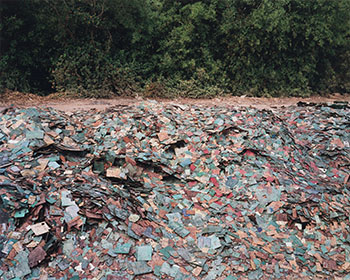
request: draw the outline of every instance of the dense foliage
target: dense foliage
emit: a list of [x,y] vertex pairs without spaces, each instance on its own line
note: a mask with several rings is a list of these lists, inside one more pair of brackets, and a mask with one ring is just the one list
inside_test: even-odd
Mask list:
[[1,40],[0,77],[0,90],[6,89],[35,92],[43,94],[54,91],[72,92],[84,96],[109,96],[113,94],[128,94],[142,91],[145,95],[168,96],[180,95],[194,97],[208,96],[226,93],[255,95],[305,95],[315,92],[350,92],[350,0],[329,1],[325,0],[306,1],[302,0],[183,0],[179,1],[163,0],[20,0],[16,1],[2,1],[0,33]]

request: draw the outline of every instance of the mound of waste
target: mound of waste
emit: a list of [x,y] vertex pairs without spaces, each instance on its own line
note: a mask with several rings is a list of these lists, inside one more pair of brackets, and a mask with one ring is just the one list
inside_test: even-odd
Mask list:
[[300,103],[296,106],[272,110],[259,110],[252,108],[236,108],[228,106],[205,107],[174,104],[163,105],[156,102],[146,102],[139,106],[117,106],[104,111],[91,110],[66,113],[51,109],[19,108],[8,108],[0,112],[0,279],[7,279],[213,279],[350,279],[350,108],[347,103],[321,104]]

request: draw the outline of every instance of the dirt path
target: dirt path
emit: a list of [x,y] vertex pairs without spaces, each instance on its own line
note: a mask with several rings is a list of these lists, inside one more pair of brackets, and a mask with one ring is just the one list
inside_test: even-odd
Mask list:
[[[85,110],[94,109],[103,110],[116,105],[137,105],[143,102],[152,99],[132,98],[96,99],[75,99],[60,97],[61,98],[46,97],[42,97],[32,94],[25,94],[17,92],[12,92],[2,96],[0,100],[0,111],[5,108],[12,105],[20,107],[49,107],[68,112],[72,112],[80,110]],[[294,105],[301,101],[303,102],[324,103],[339,101],[346,101],[350,102],[350,95],[334,94],[328,97],[323,97],[319,96],[307,98],[298,98],[294,97],[290,98],[267,98],[245,97],[223,97],[211,99],[190,99],[182,98],[170,100],[168,99],[156,99],[160,103],[193,104],[204,106],[208,106],[225,105],[251,107],[262,109],[278,108],[278,107]]]

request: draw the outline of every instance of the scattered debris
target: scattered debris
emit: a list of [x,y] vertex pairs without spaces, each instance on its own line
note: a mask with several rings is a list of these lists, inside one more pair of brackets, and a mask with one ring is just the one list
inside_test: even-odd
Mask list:
[[27,109],[9,108],[0,113],[0,279],[107,279],[227,279],[272,279],[293,277],[300,279],[350,279],[350,112],[348,103],[318,104],[302,104],[272,111],[226,107],[202,107],[190,105],[162,105],[155,102],[146,102],[138,106],[119,106],[103,111],[96,110],[65,113],[51,109]]

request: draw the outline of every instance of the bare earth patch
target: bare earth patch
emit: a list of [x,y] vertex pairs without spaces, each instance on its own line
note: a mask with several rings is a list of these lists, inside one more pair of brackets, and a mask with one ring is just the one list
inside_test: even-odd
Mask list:
[[[23,107],[49,107],[68,112],[72,112],[82,110],[88,110],[92,109],[103,110],[116,105],[137,105],[147,100],[151,100],[152,99],[118,97],[110,99],[81,99],[59,96],[55,94],[44,97],[31,94],[16,92],[9,92],[0,97],[0,110],[10,106]],[[315,96],[307,98],[294,97],[286,98],[269,98],[247,97],[240,97],[236,96],[230,97],[221,97],[210,99],[191,99],[187,98],[165,99],[161,99],[157,98],[153,99],[161,103],[168,104],[172,103],[183,104],[193,104],[205,106],[222,106],[226,105],[248,107],[254,107],[260,109],[271,109],[285,106],[285,107],[297,104],[299,102],[326,103],[337,101],[345,101],[350,102],[350,94],[344,95],[335,93],[326,97],[322,96]]]

